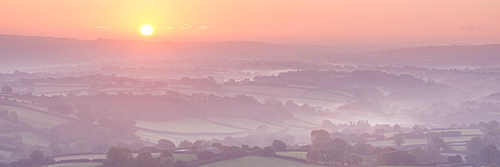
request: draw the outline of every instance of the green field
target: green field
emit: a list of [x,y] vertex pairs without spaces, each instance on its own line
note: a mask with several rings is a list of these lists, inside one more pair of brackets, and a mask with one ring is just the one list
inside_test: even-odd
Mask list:
[[[140,137],[140,139],[144,141],[148,141],[154,143],[161,139],[167,139],[173,142],[177,145],[178,144],[182,141],[187,139],[191,139],[202,140],[202,139],[206,140],[210,140],[214,138],[219,138],[219,139],[229,136],[226,134],[209,134],[191,135],[187,135],[167,134],[159,132],[155,132],[140,130],[138,130],[135,134]],[[240,133],[242,134],[234,135],[230,135],[233,137],[242,137],[248,135],[247,133]]]
[[44,166],[45,167],[94,167],[99,165],[102,163],[96,162],[86,162],[84,163],[66,163],[50,165]]
[[219,123],[235,126],[248,129],[253,130],[257,129],[258,126],[265,125],[269,128],[268,130],[270,131],[277,132],[282,130],[284,128],[267,123],[255,120],[238,118],[232,118],[216,117],[212,117],[210,118],[205,118],[208,120]]
[[276,152],[277,155],[287,156],[289,157],[293,157],[306,160],[306,156],[307,152],[301,151],[284,151],[280,152]]
[[[418,138],[416,139],[405,139],[403,144],[401,145],[403,146],[420,145],[429,143],[428,142],[428,138]],[[461,142],[465,144],[468,141],[475,136],[458,136],[456,137],[442,137],[442,139],[446,142]],[[375,146],[380,146],[378,147],[385,146],[395,146],[394,141],[395,140],[381,140],[383,141],[379,141],[367,142]],[[453,145],[452,150],[456,150],[458,151],[463,150],[464,147],[462,146],[454,146]]]
[[1,150],[0,151],[0,156],[6,157],[10,157],[12,153],[7,151]]
[[20,121],[25,122],[37,128],[51,128],[55,126],[60,124],[69,123],[70,121],[64,118],[59,117],[44,113],[18,107],[14,107],[2,105],[0,105],[0,110],[5,109],[9,111],[15,111],[18,116]]
[[432,132],[439,132],[456,131],[460,131],[462,135],[484,135],[484,131],[483,133],[480,129],[449,129],[445,130],[441,130],[429,131]]
[[18,134],[22,136],[22,140],[24,143],[28,143],[32,145],[47,146],[50,144],[50,141],[46,139],[44,139],[32,134],[33,133],[23,132],[13,132],[9,133],[1,133],[0,136],[7,136],[12,137],[16,134]]
[[[70,160],[88,159],[91,160],[102,159],[106,159],[106,154],[89,154],[87,155],[76,155],[66,156],[54,158],[55,161]],[[173,153],[174,159],[177,160],[190,161],[197,160],[197,156],[194,154],[181,154]],[[155,158],[156,157],[160,155],[160,153],[154,153],[152,154]],[[135,157],[139,153],[133,153],[132,155]]]
[[265,157],[257,156],[248,156],[240,158],[239,158],[222,161],[217,162],[204,165],[200,166],[201,167],[320,167],[322,166],[303,163],[292,161],[274,158]]
[[227,133],[240,132],[243,130],[234,128],[221,125],[213,124],[215,123],[208,122],[202,119],[191,118],[189,119],[185,119],[173,121],[158,122],[152,121],[137,121],[137,127],[147,128],[148,129],[166,131],[172,132],[189,133]]
[[226,90],[234,91],[239,92],[248,92],[262,94],[269,94],[283,96],[300,96],[308,89],[298,88],[281,87],[261,86],[247,85],[243,85],[245,86],[224,86],[223,89]]

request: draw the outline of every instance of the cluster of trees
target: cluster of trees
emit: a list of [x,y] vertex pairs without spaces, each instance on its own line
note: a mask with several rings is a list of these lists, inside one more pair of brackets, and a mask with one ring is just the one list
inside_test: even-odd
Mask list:
[[8,94],[12,93],[13,89],[9,86],[5,85],[1,87],[1,93],[4,94]]
[[29,158],[23,158],[17,161],[12,162],[8,164],[2,163],[0,163],[0,167],[24,167],[41,166],[51,164],[55,162],[53,159],[46,157],[45,157],[44,153],[40,150],[36,150],[29,154]]
[[131,150],[129,148],[121,147],[110,147],[106,155],[106,159],[97,167],[169,167],[180,166],[178,167],[184,166],[182,161],[178,161],[174,162],[174,158],[171,152],[167,150],[161,152],[159,157],[154,158],[150,152],[144,152],[140,153],[135,157],[131,154]]
[[[447,149],[446,143],[440,137],[434,137],[429,139],[429,144],[425,147],[412,148],[408,150],[397,150],[393,148],[374,148],[370,144],[359,142],[353,145],[348,144],[345,140],[337,138],[333,139],[327,130],[315,130],[311,132],[311,140],[312,144],[306,155],[307,160],[314,163],[321,163],[327,165],[356,165],[365,164],[372,165],[376,164],[381,165],[408,165],[446,162],[445,157],[440,154],[440,149]],[[453,159],[453,160],[457,161],[459,160]]]
[[474,164],[474,165],[485,164],[496,166],[500,165],[500,152],[495,145],[488,145],[484,147],[480,150],[481,151],[471,153],[466,156],[465,158],[467,161],[467,163]]
[[[314,163],[318,163],[320,162],[326,165],[343,165],[347,163],[349,165],[356,165],[360,163],[361,155],[359,154],[370,154],[372,148],[370,144],[358,143],[355,147],[357,148],[354,149],[344,140],[336,138],[337,139],[332,139],[328,131],[324,130],[315,130],[311,132],[311,141],[312,145],[310,149],[306,155],[306,159]],[[357,153],[353,152],[356,151]]]
[[297,84],[306,85],[344,89],[348,87],[383,87],[392,90],[397,90],[410,89],[432,85],[436,86],[435,84],[430,82],[428,83],[411,75],[405,74],[398,75],[380,71],[366,70],[356,70],[351,72],[339,71],[333,71],[292,71],[281,73],[276,76],[259,76],[252,79],[256,83],[268,83],[291,84]]
[[468,163],[475,164],[491,164],[500,165],[500,152],[497,148],[500,144],[500,123],[495,120],[486,122],[482,122],[473,125],[476,126],[485,132],[485,135],[482,137],[475,137],[466,143],[466,147],[469,154],[465,157]]

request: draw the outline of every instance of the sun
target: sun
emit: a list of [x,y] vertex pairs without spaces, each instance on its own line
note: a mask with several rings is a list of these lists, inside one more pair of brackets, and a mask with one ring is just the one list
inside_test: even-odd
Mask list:
[[152,26],[148,25],[143,25],[140,29],[141,34],[143,34],[145,36],[149,36],[154,33],[154,28]]

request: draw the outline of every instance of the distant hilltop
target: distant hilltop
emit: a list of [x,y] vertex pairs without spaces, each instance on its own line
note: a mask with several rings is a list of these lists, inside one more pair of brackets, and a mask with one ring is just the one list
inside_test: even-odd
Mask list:
[[107,61],[126,61],[160,59],[194,58],[201,59],[205,58],[216,59],[244,59],[248,58],[257,59],[306,59],[312,61],[321,61],[342,62],[352,64],[393,65],[417,65],[460,66],[500,66],[500,44],[469,46],[458,45],[454,46],[435,46],[408,48],[398,48],[397,46],[385,45],[341,45],[329,46],[307,45],[284,45],[254,42],[229,41],[225,42],[178,42],[130,41],[105,39],[91,40],[84,40],[44,37],[7,35],[0,35],[0,65],[7,66],[53,65],[83,63],[91,63]]

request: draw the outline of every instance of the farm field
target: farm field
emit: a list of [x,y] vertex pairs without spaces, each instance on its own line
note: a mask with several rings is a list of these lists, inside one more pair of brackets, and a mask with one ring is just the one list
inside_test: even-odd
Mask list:
[[211,118],[206,118],[207,120],[215,122],[239,127],[251,130],[256,130],[258,126],[265,125],[267,126],[269,131],[277,132],[282,130],[283,128],[278,126],[263,122],[255,120],[247,119],[234,118],[214,117],[209,117]]
[[[157,122],[155,121],[137,121],[137,127],[155,130],[172,132],[185,133],[229,133],[240,132],[243,130],[221,125],[215,124],[202,119],[196,118],[185,119],[172,121]],[[211,131],[206,131],[209,129]]]
[[83,163],[66,163],[58,164],[43,166],[44,167],[95,167],[101,164],[102,163],[96,162],[85,162]]
[[[223,138],[229,136],[226,134],[192,134],[194,135],[188,134],[183,135],[181,134],[176,134],[166,133],[156,132],[141,130],[137,130],[136,135],[139,136],[141,140],[146,141],[153,143],[157,143],[158,140],[163,139],[167,139],[173,142],[177,145],[178,144],[182,141],[184,140],[194,138],[192,139],[202,140],[202,139],[206,140],[210,140],[214,138],[222,139]],[[241,133],[239,134],[233,134],[230,136],[236,137],[240,137],[245,136],[249,133]]]
[[[47,146],[50,144],[50,141],[46,139],[41,138],[31,133],[25,132],[12,132],[10,133],[0,133],[0,136],[7,136],[12,137],[16,134],[18,134],[22,137],[22,141],[25,143],[28,143],[32,145]],[[10,157],[10,154],[9,155]]]
[[12,153],[7,151],[1,150],[0,151],[0,156],[7,157],[11,156]]
[[[73,160],[86,159],[93,160],[106,159],[106,154],[89,154],[87,155],[75,155],[59,157],[54,158],[55,161],[69,160]],[[197,156],[194,154],[181,154],[173,153],[174,159],[177,160],[190,161],[197,160]],[[154,157],[157,157],[161,154],[159,153],[152,153],[153,158]],[[138,155],[138,153],[134,153],[132,154],[134,157]]]
[[10,111],[15,111],[18,116],[20,121],[25,122],[35,127],[40,128],[51,128],[55,126],[60,124],[69,123],[69,120],[59,117],[48,114],[35,111],[24,108],[8,106],[4,105],[0,105],[0,110],[3,109]]
[[276,152],[277,155],[292,157],[293,157],[306,160],[306,156],[307,152],[301,151],[282,151],[280,152]]
[[226,90],[234,91],[239,92],[246,92],[260,94],[267,94],[281,96],[300,96],[308,89],[298,88],[281,87],[261,86],[247,85],[243,85],[245,86],[224,86],[223,89]]
[[[460,131],[461,133],[461,135],[472,135],[476,136],[485,135],[483,134],[485,133],[478,129],[447,129],[443,130],[435,130],[425,131],[425,133],[430,132],[443,132],[456,131]],[[383,134],[387,139],[387,137],[391,137],[398,133],[399,132],[388,132]]]
[[199,166],[202,167],[258,167],[311,167],[320,167],[322,166],[303,163],[292,161],[274,158],[255,156],[248,156],[244,157],[217,162]]
[[[428,140],[428,138],[419,138],[415,139],[405,139],[403,144],[401,145],[404,146],[419,145],[423,144],[427,144]],[[442,137],[442,139],[446,142],[463,142],[464,144],[472,138],[475,136],[458,136],[456,137]],[[383,141],[379,141],[367,142],[375,146],[395,146],[394,141],[395,140],[381,140]],[[461,150],[461,146],[456,146],[457,150]],[[452,147],[452,149],[454,148],[456,147]]]

